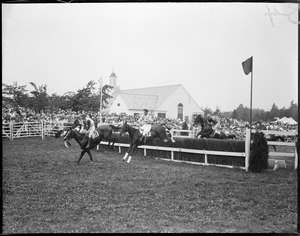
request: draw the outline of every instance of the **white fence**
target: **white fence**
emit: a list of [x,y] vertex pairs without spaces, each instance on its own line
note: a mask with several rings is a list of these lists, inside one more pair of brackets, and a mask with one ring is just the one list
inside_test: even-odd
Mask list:
[[8,138],[11,140],[18,138],[29,137],[40,137],[43,139],[47,136],[54,136],[56,132],[64,128],[65,127],[63,122],[56,122],[40,121],[40,122],[8,123],[3,123],[2,126],[2,138]]
[[[248,128],[246,131],[245,148],[245,152],[227,152],[204,150],[190,149],[144,145],[137,147],[143,149],[144,149],[144,155],[147,156],[147,149],[152,150],[171,151],[171,159],[160,159],[178,162],[182,162],[202,165],[213,166],[219,166],[233,168],[236,166],[224,165],[209,163],[207,155],[228,156],[234,156],[238,157],[245,158],[245,167],[236,167],[248,171],[249,164],[250,150],[250,131]],[[35,136],[40,137],[43,139],[47,136],[54,136],[57,131],[64,128],[64,124],[61,122],[52,122],[42,121],[40,122],[10,123],[6,123],[2,124],[2,137],[12,140],[16,138],[29,137],[33,137]],[[296,147],[294,142],[274,142],[268,141],[268,145],[287,146],[294,147],[294,153],[278,152],[269,152],[269,157],[280,157],[295,158],[294,168],[297,169],[298,165],[298,156]],[[198,154],[202,154],[206,157],[204,163],[200,162],[195,162],[179,160],[174,159],[174,152],[180,152]],[[172,130],[172,134],[176,137],[194,137],[196,131],[192,130]],[[296,132],[271,131],[267,130],[260,130],[266,134],[272,134],[284,136],[297,136]],[[129,147],[129,144],[119,143],[114,144],[119,147],[119,153],[122,147]],[[189,136],[184,136],[180,135],[184,132],[189,133]],[[107,144],[107,142],[101,142],[101,144]],[[252,134],[256,132],[255,130],[252,130]],[[96,147],[99,149],[99,146]]]

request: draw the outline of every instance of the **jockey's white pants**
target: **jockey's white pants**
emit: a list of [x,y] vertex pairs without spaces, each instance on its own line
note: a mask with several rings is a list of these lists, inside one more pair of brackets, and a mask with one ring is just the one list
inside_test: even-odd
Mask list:
[[88,136],[89,138],[93,137],[94,132],[95,130],[95,126],[91,126],[88,130],[87,133],[88,131]]
[[91,126],[88,130],[86,130],[82,127],[80,131],[80,133],[84,133],[88,134],[89,139],[90,138],[93,137],[94,132],[95,130],[95,126]]
[[146,135],[149,131],[150,133],[151,128],[151,124],[145,124],[141,127],[142,131],[142,135]]

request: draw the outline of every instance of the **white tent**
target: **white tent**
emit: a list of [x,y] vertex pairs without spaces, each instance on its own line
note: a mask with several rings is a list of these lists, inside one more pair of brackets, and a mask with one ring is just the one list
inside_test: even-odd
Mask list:
[[287,123],[288,124],[294,125],[298,123],[291,117],[287,118],[288,117],[284,117],[282,118],[278,120],[276,120],[285,124]]

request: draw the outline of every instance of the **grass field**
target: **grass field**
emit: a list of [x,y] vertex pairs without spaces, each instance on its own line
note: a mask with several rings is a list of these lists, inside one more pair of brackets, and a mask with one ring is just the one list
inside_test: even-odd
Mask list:
[[79,156],[80,150],[76,142],[72,140],[72,146],[69,150],[65,148],[61,139],[48,137],[44,140],[37,138],[24,138],[11,141],[3,138],[3,185],[2,189],[3,197],[3,234],[30,233],[69,233],[73,232],[86,233],[98,232],[109,233],[153,232],[200,232],[241,233],[245,232],[260,233],[291,233],[297,231],[297,171],[290,169],[269,170],[262,173],[256,174],[237,169],[231,169],[170,162],[156,159],[152,157],[134,156],[130,164],[126,164],[122,160],[123,155],[116,152],[111,152],[106,147],[99,151],[92,150],[94,162],[91,162],[86,154],[78,165],[76,162]]

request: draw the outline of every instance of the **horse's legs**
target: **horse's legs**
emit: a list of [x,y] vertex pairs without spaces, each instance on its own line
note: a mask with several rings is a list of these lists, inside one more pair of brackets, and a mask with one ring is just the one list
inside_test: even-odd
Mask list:
[[[132,152],[132,151],[134,144],[132,143],[131,142],[130,146],[125,154],[123,158],[123,161],[126,161],[127,157],[128,158],[127,162],[129,163],[131,158]],[[129,155],[129,159],[128,157]]]
[[91,161],[93,162],[92,156],[89,148],[85,150],[87,151],[85,152],[87,152],[89,156]]
[[113,140],[112,138],[112,144],[111,149],[114,150],[114,145],[116,141],[115,137]]
[[129,153],[132,147],[132,143],[131,143],[128,149],[123,158],[123,161],[127,161],[126,160],[128,156],[128,152]]
[[138,145],[134,144],[133,143],[132,148],[129,153],[129,157],[128,158],[127,163],[130,163],[132,156],[133,152],[137,146]]
[[79,163],[86,151],[85,149],[82,149],[82,151],[78,160],[77,163]]

